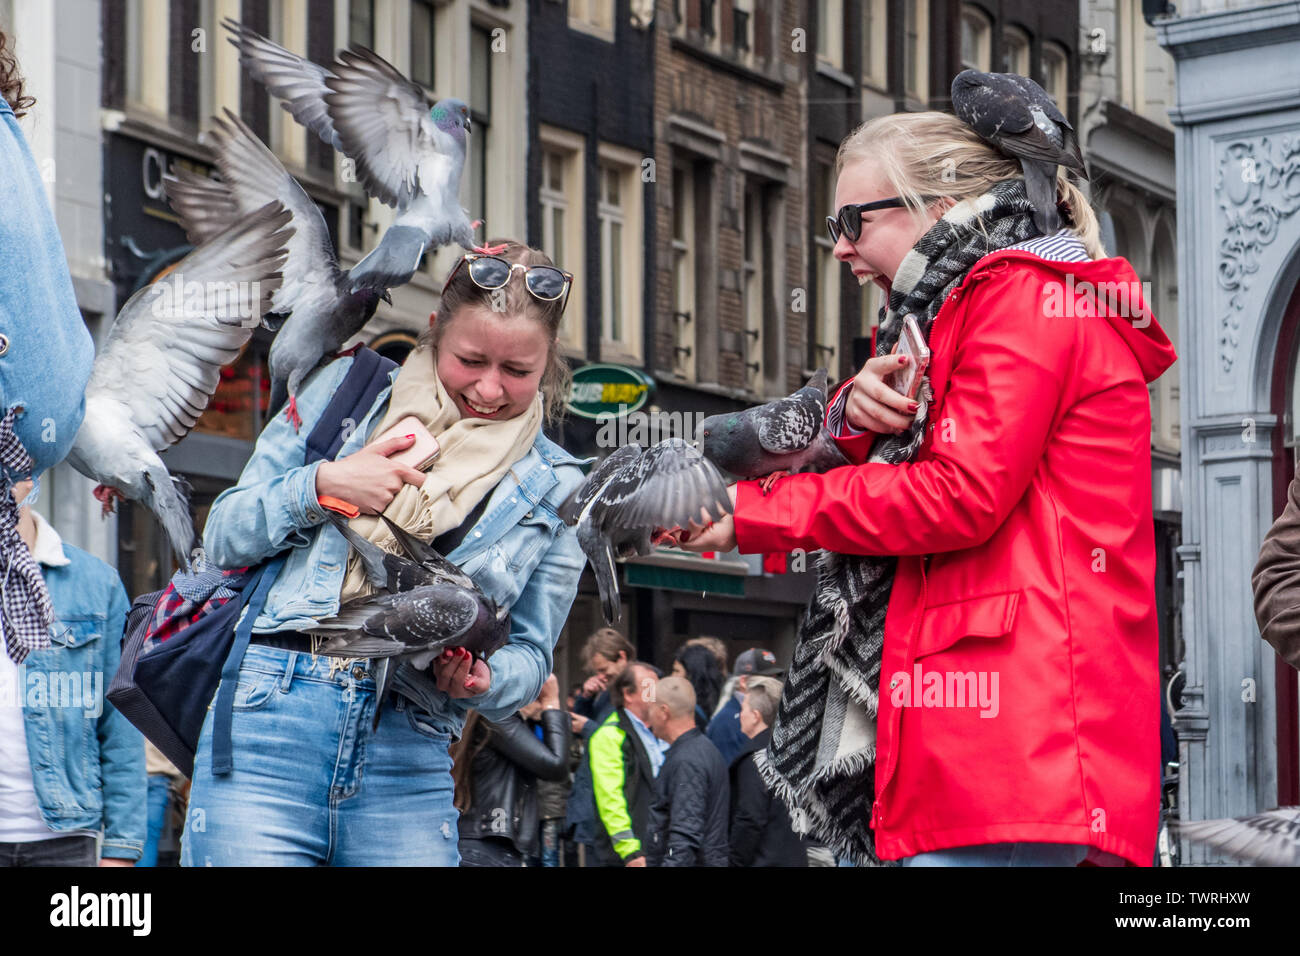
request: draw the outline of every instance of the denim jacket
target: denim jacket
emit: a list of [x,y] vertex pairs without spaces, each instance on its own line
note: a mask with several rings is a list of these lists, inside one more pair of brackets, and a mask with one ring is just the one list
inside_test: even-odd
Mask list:
[[[404,664],[395,671],[394,687],[415,703],[410,720],[417,731],[457,737],[469,709],[476,709],[490,720],[501,720],[535,698],[553,667],[553,650],[573,601],[585,559],[573,531],[558,518],[558,505],[584,479],[578,461],[539,432],[537,439],[494,488],[480,519],[448,558],[462,568],[485,593],[510,610],[510,640],[490,658],[491,684],[484,694],[456,700],[437,690],[430,676]],[[320,462],[306,464],[306,439],[351,365],[351,357],[343,357],[311,373],[296,397],[303,425],[296,433],[280,414],[265,427],[237,484],[217,497],[210,510],[202,539],[207,558],[222,568],[255,564],[288,548],[293,548],[270,590],[265,607],[253,625],[255,633],[304,629],[337,612],[349,550],[345,539],[326,523],[326,514],[316,500],[315,481]],[[391,390],[390,383],[339,449],[339,459],[359,450],[385,414]],[[391,382],[401,369],[392,369]]]
[[[54,530],[38,518],[37,552],[55,613],[50,648],[31,652],[21,667],[24,725],[36,796],[45,824],[56,831],[103,830],[102,857],[138,860],[142,854],[147,820],[144,738],[104,697],[120,660],[120,641],[129,605],[120,577],[107,564],[77,548],[60,542]],[[46,563],[44,555],[61,553],[66,563]]]
[[84,415],[84,393],[93,360],[93,342],[78,307],[63,247],[36,164],[9,104],[0,96],[0,335],[0,416],[19,404],[26,410],[15,421],[15,433],[33,460],[33,474],[38,474],[62,460],[74,440]]

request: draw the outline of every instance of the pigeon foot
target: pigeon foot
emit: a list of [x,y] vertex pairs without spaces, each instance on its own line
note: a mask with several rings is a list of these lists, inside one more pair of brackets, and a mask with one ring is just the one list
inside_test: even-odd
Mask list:
[[507,244],[503,243],[495,246],[485,244],[473,247],[474,251],[485,255],[489,255],[493,256],[498,255],[507,249]]
[[351,347],[345,350],[341,350],[334,353],[334,358],[347,357],[353,357],[364,347],[365,343],[363,342],[357,342]]
[[99,484],[93,489],[92,493],[96,499],[100,501],[102,506],[102,516],[106,517],[115,512],[115,499],[125,500],[125,496],[115,487]]
[[296,396],[291,395],[288,401],[285,414],[287,419],[293,426],[296,432],[300,430],[302,421],[296,407]]
[[790,473],[786,471],[775,471],[759,480],[759,485],[761,493],[765,496],[769,493],[772,487],[778,479],[786,476]]

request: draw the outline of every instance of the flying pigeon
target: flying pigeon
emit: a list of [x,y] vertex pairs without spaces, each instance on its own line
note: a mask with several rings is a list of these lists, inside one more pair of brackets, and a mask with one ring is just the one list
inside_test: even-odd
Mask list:
[[358,46],[340,52],[329,69],[304,60],[238,22],[225,20],[244,69],[281,101],[284,108],[326,142],[353,161],[358,179],[369,196],[397,210],[397,216],[379,243],[349,274],[354,290],[363,286],[385,290],[408,282],[425,252],[454,242],[466,249],[494,255],[500,247],[475,246],[472,234],[479,221],[471,223],[458,198],[471,123],[468,105],[456,98],[444,99],[430,107],[423,89],[369,49]]
[[1006,155],[1019,160],[1024,174],[1028,196],[1033,206],[1035,223],[1045,236],[1053,234],[1062,227],[1056,205],[1056,168],[1063,165],[1081,175],[1086,174],[1075,131],[1048,94],[1034,81],[1018,74],[986,73],[969,69],[958,74],[951,84],[951,97],[955,114],[980,136]]
[[850,463],[837,446],[825,424],[827,400],[827,369],[821,367],[804,387],[784,398],[737,412],[714,415],[703,420],[700,425],[701,448],[704,456],[724,472],[740,480],[761,479],[764,494],[779,476],[801,472],[822,472]]
[[1222,819],[1176,823],[1172,826],[1178,834],[1191,840],[1204,843],[1220,852],[1256,865],[1271,866],[1300,866],[1300,807],[1293,806],[1273,809],[1254,816],[1234,819]]
[[292,175],[238,116],[226,109],[226,120],[214,119],[210,138],[222,182],[180,168],[163,178],[167,195],[192,243],[201,243],[271,200],[278,200],[291,212],[294,231],[282,271],[285,279],[271,301],[271,312],[286,317],[270,347],[269,362],[272,382],[269,408],[278,410],[287,400],[286,417],[298,429],[302,423],[296,407],[296,396],[303,380],[324,359],[333,355],[372,318],[380,299],[391,302],[386,290],[355,282],[340,269],[323,214]]
[[173,272],[133,295],[120,310],[94,362],[85,395],[85,416],[67,460],[76,469],[99,484],[94,491],[107,516],[117,497],[145,504],[157,517],[181,566],[188,569],[194,532],[185,495],[157,454],[185,436],[194,425],[217,389],[220,369],[239,354],[278,288],[291,234],[289,211],[272,201],[203,243],[177,263]]
[[671,539],[671,530],[684,527],[691,521],[706,525],[730,512],[730,497],[717,469],[690,443],[673,437],[643,450],[636,444],[623,445],[601,462],[561,505],[557,513],[569,526],[576,526],[579,543],[591,563],[601,597],[604,617],[611,626],[622,617],[614,562],[617,557],[649,554],[656,543]]

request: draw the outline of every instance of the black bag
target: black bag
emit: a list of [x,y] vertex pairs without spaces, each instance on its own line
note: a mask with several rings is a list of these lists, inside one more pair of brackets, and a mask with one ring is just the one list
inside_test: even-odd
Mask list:
[[[176,573],[166,588],[137,597],[128,614],[122,642],[121,662],[107,693],[108,700],[186,776],[191,776],[199,733],[219,684],[213,727],[213,774],[229,773],[231,766],[230,728],[235,681],[253,626],[288,553],[274,556],[257,566],[217,572]],[[354,425],[367,414],[396,364],[369,349],[361,349],[307,440],[307,463],[335,458]],[[248,609],[237,631],[235,623],[245,605]]]

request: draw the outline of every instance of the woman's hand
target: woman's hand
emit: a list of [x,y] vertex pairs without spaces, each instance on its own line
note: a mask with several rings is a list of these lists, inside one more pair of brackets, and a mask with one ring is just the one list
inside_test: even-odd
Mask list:
[[332,496],[356,505],[363,514],[382,514],[405,483],[419,488],[427,477],[418,470],[391,460],[389,456],[408,448],[414,443],[415,435],[395,437],[362,449],[342,459],[320,463],[316,475],[316,492],[318,496]]
[[911,359],[906,355],[890,354],[869,359],[854,379],[846,401],[845,416],[847,422],[852,428],[879,433],[902,433],[911,423],[920,404],[908,398],[886,383],[885,377],[904,367]]
[[[736,548],[734,521],[730,513],[720,519],[703,526],[691,520],[687,529],[675,533],[678,546],[685,550],[693,552],[704,552],[709,551],[726,552]],[[731,507],[734,512],[737,495],[737,484],[728,485]]]
[[544,683],[538,699],[542,710],[560,709],[558,681],[555,675],[551,674]]
[[491,672],[486,662],[476,658],[468,651],[463,648],[453,648],[445,651],[432,663],[437,688],[455,699],[462,699],[481,695],[489,689],[491,682]]

